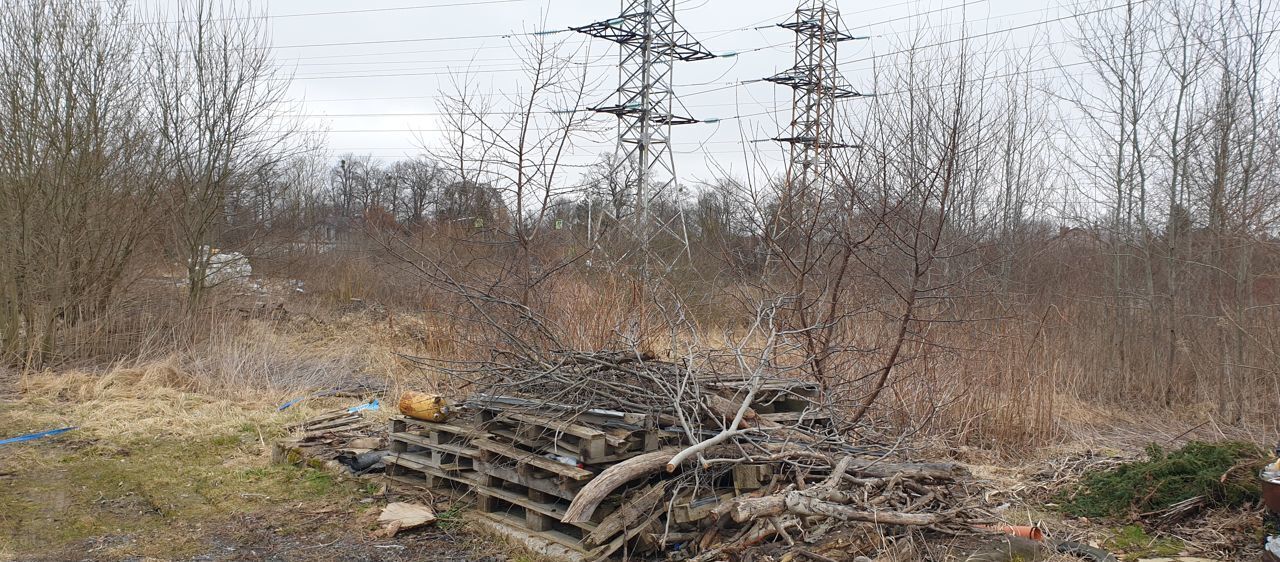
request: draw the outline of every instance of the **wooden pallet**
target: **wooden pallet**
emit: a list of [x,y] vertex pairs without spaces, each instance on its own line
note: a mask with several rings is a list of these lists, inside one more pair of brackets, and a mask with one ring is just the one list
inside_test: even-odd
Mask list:
[[437,423],[401,416],[391,418],[391,433],[413,433],[424,436],[435,436],[440,442],[453,443],[488,437],[488,435],[477,426],[465,420],[461,420],[448,423]]
[[567,501],[572,501],[585,482],[560,477],[553,474],[540,473],[540,471],[527,469],[527,465],[519,465],[513,466],[509,463],[476,461],[475,466],[477,471],[494,477],[505,482],[526,487]]
[[[386,458],[388,478],[396,482],[464,494],[473,499],[476,513],[594,559],[608,554],[655,531],[658,510],[628,513],[620,496],[606,501],[594,512],[592,521],[569,524],[560,522],[578,491],[608,464],[662,447],[670,438],[667,432],[629,422],[636,420],[612,415],[583,416],[569,420],[555,419],[527,411],[481,410],[476,423],[455,422],[440,424],[404,418],[394,418],[389,439],[393,453]],[[559,456],[582,461],[575,465],[553,458]]]
[[528,450],[492,439],[480,439],[472,442],[472,446],[480,450],[480,459],[490,464],[503,464],[504,460],[515,466],[517,471],[528,472],[540,471],[547,475],[574,481],[585,481],[595,476],[595,472],[576,466],[570,465],[545,457],[543,453]]
[[479,484],[474,487],[477,511],[489,514],[502,514],[509,517],[509,521],[533,532],[550,533],[563,545],[585,553],[582,538],[596,528],[596,523],[590,522],[567,524],[561,522],[569,505],[569,500],[531,488],[509,482],[480,471],[477,475]]
[[383,461],[387,466],[386,474],[388,478],[404,483],[428,487],[473,488],[478,480],[478,473],[470,469],[448,470],[442,469],[429,457],[419,453],[401,452],[394,452],[384,457]]
[[614,463],[660,448],[666,442],[663,438],[666,432],[620,422],[614,422],[606,425],[579,423],[575,420],[554,419],[530,413],[489,409],[481,412],[482,426],[495,440],[544,452],[573,458],[586,465]]

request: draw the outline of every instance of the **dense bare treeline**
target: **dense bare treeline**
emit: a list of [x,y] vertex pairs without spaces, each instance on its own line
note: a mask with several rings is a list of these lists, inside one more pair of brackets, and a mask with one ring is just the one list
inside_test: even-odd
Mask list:
[[[1146,403],[1172,408],[1209,405],[1220,420],[1275,419],[1270,409],[1280,397],[1280,232],[1280,101],[1273,2],[1135,1],[1076,6],[1063,34],[1017,49],[946,25],[884,49],[865,84],[879,95],[848,105],[837,135],[862,146],[835,152],[816,175],[758,165],[755,171],[652,195],[640,219],[632,164],[607,155],[585,170],[563,163],[583,139],[606,134],[588,111],[543,111],[588,106],[597,87],[561,44],[538,36],[519,46],[527,72],[504,96],[483,96],[462,76],[441,106],[451,132],[413,159],[388,162],[350,153],[324,165],[289,117],[287,78],[271,57],[264,28],[237,3],[187,2],[171,13],[137,14],[121,5],[37,0],[0,4],[0,340],[8,361],[33,367],[77,355],[80,344],[114,333],[101,319],[166,266],[180,265],[186,315],[207,307],[208,246],[244,252],[260,266],[285,256],[313,271],[316,290],[390,300],[424,309],[464,342],[504,345],[635,346],[662,353],[661,336],[677,332],[726,337],[757,320],[761,302],[778,307],[779,333],[799,350],[776,361],[819,382],[851,423],[871,419],[962,433],[976,426],[1027,440],[1052,435],[1060,397],[1087,403]],[[687,232],[689,249],[659,237],[648,249],[677,265],[657,272],[636,265],[638,219]]]

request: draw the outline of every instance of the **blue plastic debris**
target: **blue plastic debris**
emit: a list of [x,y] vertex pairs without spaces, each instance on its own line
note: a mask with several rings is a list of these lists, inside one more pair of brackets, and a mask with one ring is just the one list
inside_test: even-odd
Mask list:
[[353,407],[352,407],[347,410],[348,413],[353,413],[366,410],[375,410],[379,409],[379,401],[375,397],[371,402]]
[[277,411],[283,411],[307,399],[325,397],[344,391],[341,389],[335,388],[316,393],[311,395],[300,397],[286,402],[278,407]]
[[56,429],[0,440],[0,445],[36,440],[44,437],[61,434],[78,428],[73,426],[64,428]]

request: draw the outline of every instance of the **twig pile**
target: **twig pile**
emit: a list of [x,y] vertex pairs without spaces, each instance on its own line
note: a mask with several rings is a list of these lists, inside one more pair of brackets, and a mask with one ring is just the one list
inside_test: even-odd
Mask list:
[[[968,533],[997,521],[966,486],[967,471],[953,464],[887,462],[879,449],[851,446],[835,428],[834,416],[817,401],[817,389],[796,380],[764,377],[762,367],[730,378],[697,371],[688,363],[665,362],[631,352],[561,352],[540,360],[488,365],[469,374],[478,388],[463,408],[490,412],[486,415],[527,420],[555,418],[572,425],[609,432],[629,423],[642,423],[666,436],[660,442],[667,447],[596,466],[581,465],[594,473],[568,505],[561,523],[587,525],[592,531],[582,537],[583,546],[602,558],[627,545],[632,554],[680,547],[681,556],[701,560],[721,559],[773,539],[798,548],[843,523],[875,524],[887,535],[910,528],[948,534]],[[554,448],[566,442],[561,435],[542,436]],[[560,453],[534,448],[532,453]]]

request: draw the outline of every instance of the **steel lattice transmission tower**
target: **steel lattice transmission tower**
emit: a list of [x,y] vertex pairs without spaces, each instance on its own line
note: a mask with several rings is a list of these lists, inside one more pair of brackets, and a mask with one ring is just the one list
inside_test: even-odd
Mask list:
[[[673,92],[673,67],[675,62],[716,58],[676,22],[674,0],[622,0],[622,14],[615,18],[570,29],[618,43],[621,48],[619,67],[620,78],[615,103],[592,107],[594,111],[612,114],[620,118],[617,166],[635,166],[635,216],[631,223],[637,251],[645,253],[646,262],[655,253],[653,246],[658,237],[673,239],[683,255],[689,254],[686,226],[682,213],[655,221],[649,203],[673,188],[676,182],[674,156],[670,144],[672,126],[699,122],[695,118],[676,114],[674,108],[678,103]],[[677,254],[661,259],[669,269],[679,259]]]
[[845,33],[838,11],[824,0],[805,0],[795,11],[795,20],[777,24],[796,33],[794,67],[764,80],[793,88],[793,109],[789,131],[773,140],[790,144],[790,159],[787,172],[787,181],[803,190],[811,183],[824,179],[829,172],[832,149],[855,147],[834,139],[837,100],[862,96],[850,86],[838,70],[837,47],[839,43],[860,38]]

